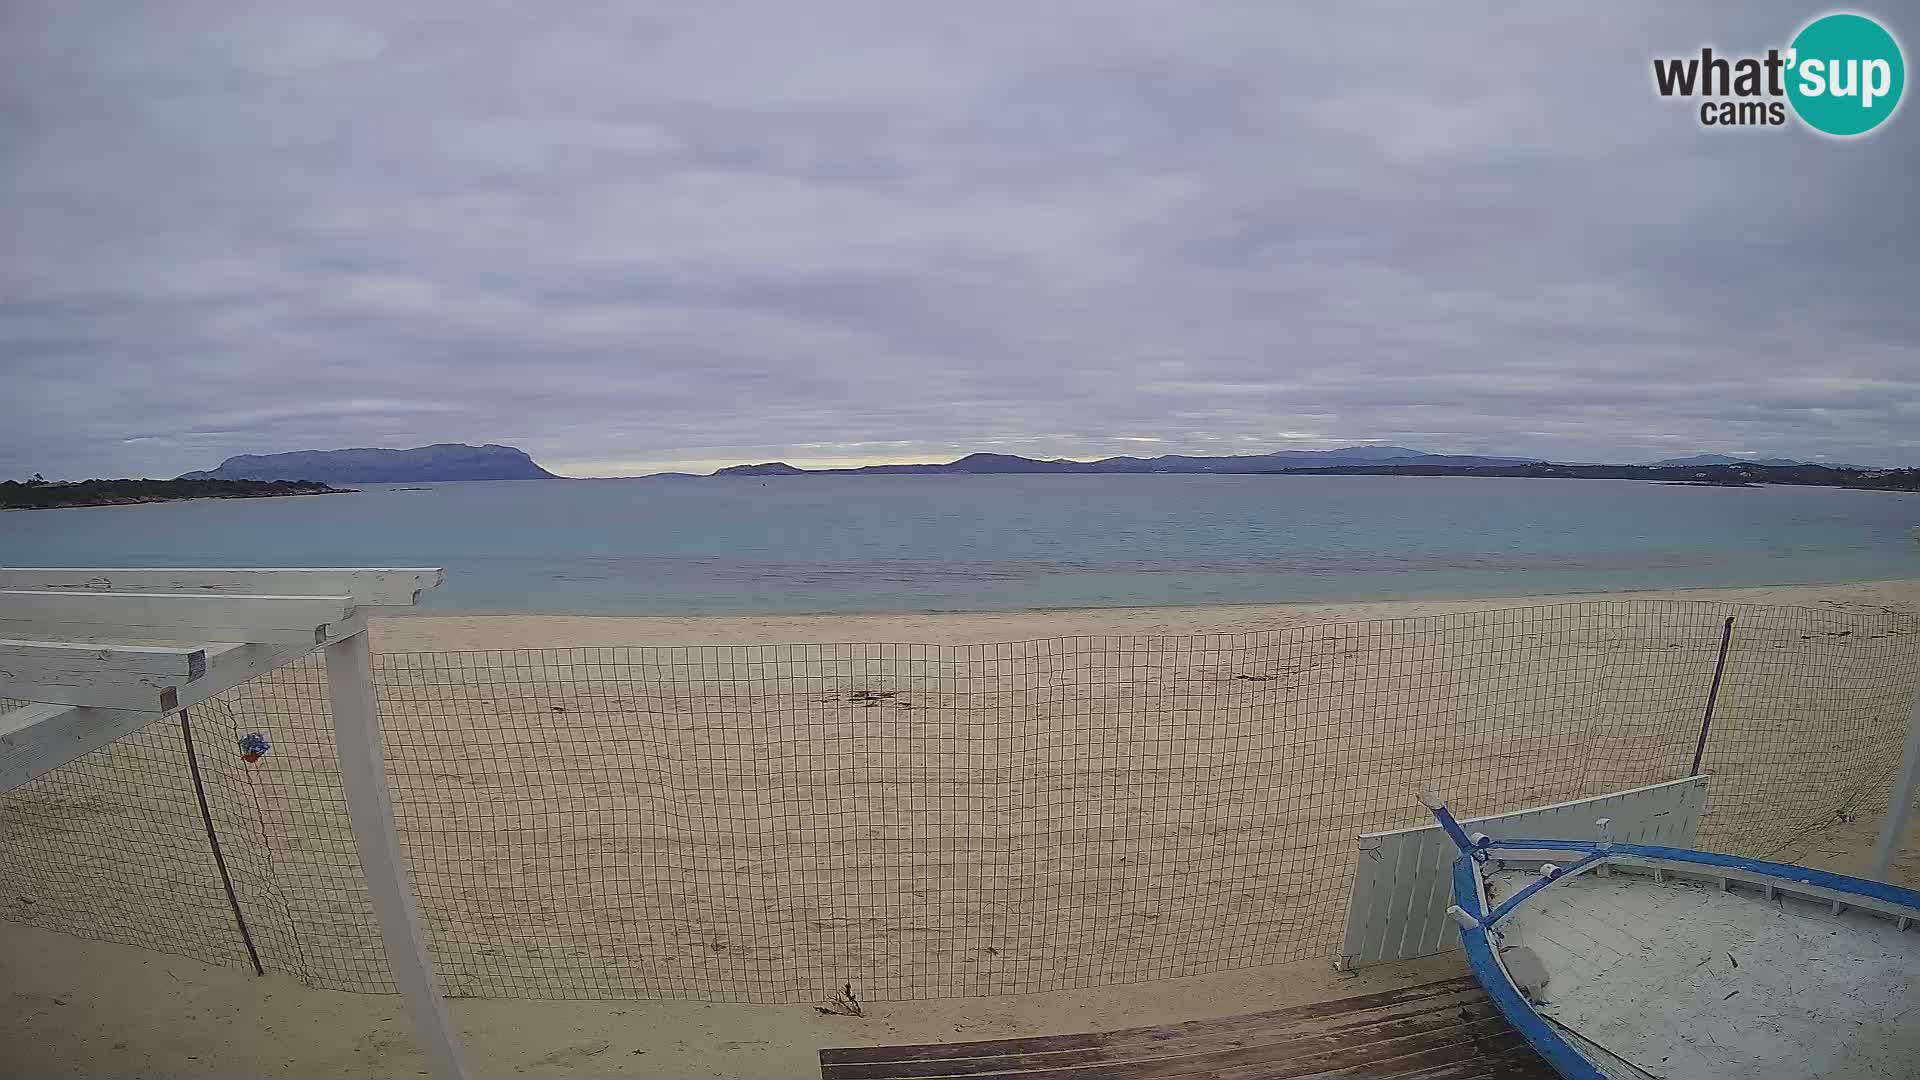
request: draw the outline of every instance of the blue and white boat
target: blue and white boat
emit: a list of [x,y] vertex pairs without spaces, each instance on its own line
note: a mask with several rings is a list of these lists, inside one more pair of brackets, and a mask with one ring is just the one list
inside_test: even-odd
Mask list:
[[1684,849],[1598,841],[1490,838],[1466,832],[1442,805],[1433,812],[1461,852],[1453,867],[1453,916],[1474,974],[1510,1022],[1561,1075],[1572,1080],[1719,1080],[1914,1080],[1920,1072],[1920,892],[1803,867]]

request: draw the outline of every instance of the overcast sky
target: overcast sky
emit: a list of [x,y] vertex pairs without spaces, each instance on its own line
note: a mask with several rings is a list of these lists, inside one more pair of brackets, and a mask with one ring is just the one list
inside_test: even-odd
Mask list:
[[1704,450],[1920,465],[1920,131],[1911,104],[1875,135],[1842,143],[1799,129],[1703,130],[1692,106],[1653,96],[1650,57],[1782,45],[1817,7],[1618,5],[1359,5],[1045,3],[493,4],[474,2],[215,6],[7,0],[0,11],[0,476],[172,475],[245,452],[457,441],[514,443],[560,473],[613,475],[774,459],[817,465],[946,458],[977,449],[1047,456],[1318,449],[1365,441],[1579,460],[1640,460]]

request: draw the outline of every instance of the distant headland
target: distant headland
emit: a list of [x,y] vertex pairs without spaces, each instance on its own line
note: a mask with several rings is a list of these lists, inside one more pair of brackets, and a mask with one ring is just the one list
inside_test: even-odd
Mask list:
[[1039,459],[997,453],[973,453],[947,463],[873,465],[855,468],[805,469],[778,462],[732,466],[716,470],[715,476],[926,474],[960,473],[967,474],[1036,473],[1085,474],[1224,473],[1260,473],[1330,466],[1422,464],[1462,467],[1527,464],[1532,458],[1434,454],[1399,446],[1352,446],[1324,451],[1282,451],[1262,454],[1221,456],[1167,455],[1146,458],[1122,456],[1083,461],[1063,458]]
[[75,482],[51,482],[35,479],[26,481],[0,480],[0,510],[16,510],[119,505],[211,498],[248,498],[351,493],[324,483],[205,479],[154,480],[150,479],[93,479]]
[[214,469],[181,474],[180,480],[292,480],[331,483],[407,483],[447,481],[553,479],[558,478],[537,464],[525,451],[510,446],[443,443],[409,449],[356,448],[333,450],[308,450],[262,455],[231,456]]

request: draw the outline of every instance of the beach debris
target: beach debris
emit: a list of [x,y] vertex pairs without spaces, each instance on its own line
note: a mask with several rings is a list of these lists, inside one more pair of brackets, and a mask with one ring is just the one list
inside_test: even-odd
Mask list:
[[1231,680],[1258,683],[1277,682],[1295,679],[1324,665],[1328,661],[1321,659],[1301,663],[1285,664],[1266,671],[1238,672],[1231,675]]
[[823,1006],[815,1006],[816,1012],[821,1015],[834,1015],[864,1018],[863,1008],[855,996],[850,981],[832,994],[827,1004]]
[[553,1065],[558,1066],[577,1066],[587,1058],[603,1053],[613,1045],[606,1039],[592,1039],[567,1046],[526,1062],[527,1066]]
[[911,708],[913,703],[900,698],[900,691],[862,688],[849,691],[846,696],[846,702],[867,707],[875,707],[885,705],[892,705],[896,707]]
[[250,732],[238,739],[238,744],[241,754],[242,760],[250,764],[258,762],[265,753],[270,749],[271,745],[267,738],[259,732]]

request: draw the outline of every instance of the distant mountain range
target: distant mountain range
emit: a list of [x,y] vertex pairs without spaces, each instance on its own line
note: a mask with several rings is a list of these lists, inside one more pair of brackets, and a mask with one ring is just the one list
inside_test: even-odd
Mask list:
[[[1341,470],[1423,475],[1600,475],[1643,478],[1672,478],[1653,470],[1706,469],[1768,470],[1781,479],[1800,469],[1872,471],[1846,466],[1803,462],[1781,458],[1745,458],[1706,453],[1637,465],[1550,464],[1537,458],[1432,453],[1401,446],[1358,445],[1323,451],[1288,450],[1259,454],[1210,456],[1197,455],[1117,456],[1090,461],[1033,458],[999,453],[973,453],[948,462],[875,465],[850,468],[808,469],[778,461],[725,467],[712,472],[713,477],[766,477],[815,475],[952,474],[1250,474]],[[233,456],[214,469],[183,474],[181,480],[299,481],[352,484],[556,478],[519,448],[500,445],[437,444],[405,450],[364,448]],[[686,473],[660,473],[653,478],[695,478]]]
[[[1665,459],[1650,463],[1650,467],[1675,467],[1725,465],[1753,465],[1783,467],[1802,465],[1817,465],[1822,463],[1810,462],[1781,458],[1744,458],[1718,454],[1703,453],[1685,457]],[[1837,468],[1849,466],[1826,465]]]
[[377,483],[556,478],[520,449],[499,445],[436,444],[405,450],[369,448],[300,451],[265,455],[240,455],[228,458],[215,469],[182,474],[181,480],[291,480],[330,483]]
[[865,466],[858,468],[808,470],[779,461],[717,469],[715,477],[768,477],[810,475],[1059,473],[1076,474],[1214,473],[1229,474],[1460,476],[1572,479],[1626,479],[1702,485],[1748,487],[1769,484],[1912,490],[1920,487],[1920,470],[1881,470],[1800,462],[1779,458],[1751,459],[1711,454],[1669,459],[1648,465],[1555,463],[1529,458],[1434,454],[1398,446],[1355,446],[1325,451],[1285,451],[1266,454],[1213,457],[1174,455],[1149,458],[1113,457],[1095,461],[1041,460],[1005,454],[974,453],[948,463]]
[[1128,474],[1265,473],[1334,466],[1367,465],[1493,466],[1526,464],[1537,459],[1470,455],[1440,455],[1398,446],[1354,446],[1324,451],[1283,451],[1254,455],[1214,456],[1167,455],[1148,458],[1121,456],[1083,462],[1069,459],[1035,459],[1014,455],[975,452],[947,463],[900,464],[828,469],[804,469],[782,462],[730,466],[716,471],[713,476],[862,475],[885,474]]

